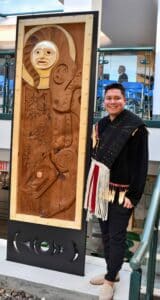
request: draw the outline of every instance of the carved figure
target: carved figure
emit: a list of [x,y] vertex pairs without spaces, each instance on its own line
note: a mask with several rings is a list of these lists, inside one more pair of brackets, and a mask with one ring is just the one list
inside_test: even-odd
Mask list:
[[20,150],[19,179],[19,190],[17,206],[17,212],[22,213],[41,216],[46,218],[51,217],[74,220],[75,216],[76,184],[79,131],[80,100],[81,92],[81,65],[77,65],[76,60],[76,51],[74,42],[72,37],[69,33],[63,26],[53,25],[43,26],[34,27],[26,32],[23,59],[22,105],[21,110]]

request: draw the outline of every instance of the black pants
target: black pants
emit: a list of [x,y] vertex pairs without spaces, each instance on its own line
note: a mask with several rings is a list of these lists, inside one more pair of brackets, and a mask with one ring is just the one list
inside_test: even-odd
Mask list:
[[118,202],[116,198],[114,203],[109,203],[108,212],[108,220],[103,222],[100,218],[99,221],[100,225],[102,234],[102,238],[104,246],[104,254],[107,266],[107,274],[105,275],[105,279],[110,281],[114,281],[117,274],[121,268],[123,262],[125,251],[126,243],[126,230],[128,225],[129,219],[132,213],[133,209],[130,209],[124,208],[122,204],[121,206]]

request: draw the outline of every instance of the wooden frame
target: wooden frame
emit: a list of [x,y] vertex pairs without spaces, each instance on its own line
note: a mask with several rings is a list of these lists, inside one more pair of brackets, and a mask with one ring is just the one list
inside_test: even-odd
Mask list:
[[[88,127],[89,100],[90,86],[90,72],[92,49],[93,27],[93,14],[79,14],[77,15],[51,16],[45,17],[41,16],[37,17],[19,18],[18,22],[17,37],[17,53],[16,66],[15,89],[14,116],[12,142],[12,154],[11,177],[10,210],[10,220],[26,222],[59,227],[75,229],[81,229],[83,205],[84,183],[87,139]],[[24,59],[24,50],[26,41],[39,30],[48,28],[50,29],[55,28],[63,32],[69,44],[69,51],[71,56],[71,60],[77,63],[77,46],[74,33],[72,36],[72,33],[77,25],[83,33],[83,55],[81,58],[82,67],[81,86],[81,99],[79,125],[77,154],[76,192],[74,218],[71,218],[62,216],[58,217],[54,216],[41,217],[35,213],[23,213],[23,210],[17,207],[20,207],[18,197],[23,198],[24,191],[20,194],[21,177],[23,177],[21,170],[22,169],[24,149],[22,145],[23,144],[22,135],[23,137],[22,129],[23,121],[26,117],[23,113],[23,106],[25,105],[23,99],[23,87],[22,80],[25,80],[31,87],[33,84],[32,79],[25,68]],[[36,175],[41,177],[41,172],[37,171]],[[25,128],[23,128],[24,136],[25,134]],[[49,90],[47,86],[45,90]]]

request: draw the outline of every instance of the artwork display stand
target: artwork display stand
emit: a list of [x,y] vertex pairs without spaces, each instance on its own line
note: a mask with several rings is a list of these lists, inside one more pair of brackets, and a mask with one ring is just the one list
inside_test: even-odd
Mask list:
[[80,13],[18,17],[17,25],[16,66],[14,104],[14,113],[12,129],[11,185],[10,198],[10,210],[8,234],[7,259],[23,263],[79,275],[84,275],[86,228],[85,214],[83,206],[86,178],[90,162],[90,150],[95,88],[96,60],[98,17],[98,12]]

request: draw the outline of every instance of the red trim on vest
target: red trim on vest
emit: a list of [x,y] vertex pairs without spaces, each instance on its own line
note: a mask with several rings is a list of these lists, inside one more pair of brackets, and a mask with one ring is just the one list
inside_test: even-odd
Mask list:
[[91,212],[94,213],[95,211],[96,204],[96,200],[97,184],[99,172],[99,166],[95,165],[93,172],[93,187],[92,191],[91,206]]
[[130,186],[128,185],[122,184],[110,182],[109,185],[112,187],[127,188]]

